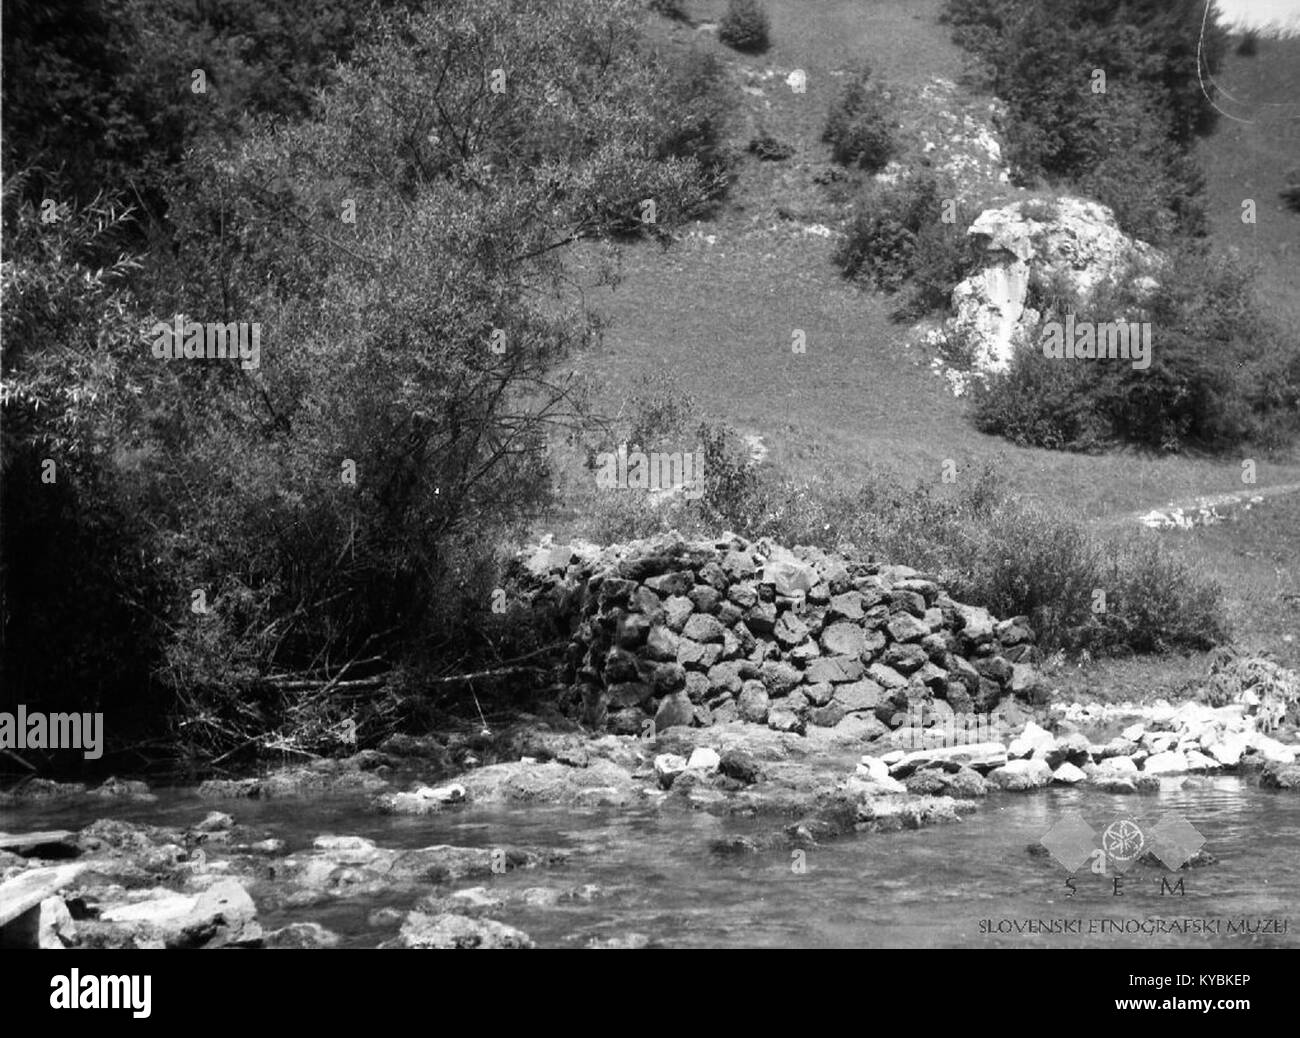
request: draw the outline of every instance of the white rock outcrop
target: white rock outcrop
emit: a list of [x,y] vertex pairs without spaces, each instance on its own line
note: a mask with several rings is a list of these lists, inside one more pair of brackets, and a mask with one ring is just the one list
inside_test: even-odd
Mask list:
[[939,336],[962,344],[979,372],[1005,371],[1018,344],[1032,341],[1041,315],[1027,304],[1031,281],[1054,284],[1071,294],[1076,302],[1084,305],[1103,284],[1112,283],[1136,270],[1141,284],[1154,287],[1152,273],[1160,268],[1161,256],[1156,249],[1121,232],[1109,207],[1084,199],[1066,196],[1051,200],[1029,199],[984,211],[967,230],[976,240],[983,260],[978,271],[955,286],[951,299],[955,317],[946,322]]

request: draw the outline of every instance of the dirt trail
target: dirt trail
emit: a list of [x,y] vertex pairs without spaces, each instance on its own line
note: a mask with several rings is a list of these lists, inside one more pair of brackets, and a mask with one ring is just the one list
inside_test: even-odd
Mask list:
[[1154,528],[1189,528],[1202,525],[1211,525],[1226,519],[1235,512],[1249,510],[1252,506],[1276,497],[1300,492],[1300,482],[1263,487],[1256,487],[1238,492],[1208,495],[1185,499],[1154,508],[1132,512],[1098,521],[1098,526],[1109,527],[1139,523]]

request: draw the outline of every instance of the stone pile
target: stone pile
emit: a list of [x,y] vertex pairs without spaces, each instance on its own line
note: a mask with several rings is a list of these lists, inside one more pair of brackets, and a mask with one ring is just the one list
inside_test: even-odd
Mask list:
[[543,545],[527,552],[517,582],[533,603],[548,599],[572,625],[565,677],[571,691],[566,704],[587,724],[619,734],[642,734],[679,725],[706,726],[740,719],[781,731],[804,732],[807,725],[835,727],[854,715],[893,727],[940,699],[956,714],[988,713],[1011,693],[1034,704],[1044,702],[1046,690],[1032,664],[1039,658],[1026,617],[998,620],[986,610],[953,601],[933,577],[902,566],[883,566],[847,548],[836,554],[725,535],[716,541],[688,541],[668,534],[658,539],[608,547]]

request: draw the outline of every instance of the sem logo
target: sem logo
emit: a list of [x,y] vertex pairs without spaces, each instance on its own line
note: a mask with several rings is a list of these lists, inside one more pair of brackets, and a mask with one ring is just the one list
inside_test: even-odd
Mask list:
[[1101,875],[1125,871],[1133,862],[1150,853],[1172,871],[1176,871],[1193,858],[1205,844],[1205,838],[1181,815],[1171,811],[1164,814],[1155,825],[1144,829],[1135,819],[1125,817],[1114,820],[1099,834],[1076,812],[1070,812],[1039,840],[1063,867],[1073,874],[1091,861],[1090,871]]

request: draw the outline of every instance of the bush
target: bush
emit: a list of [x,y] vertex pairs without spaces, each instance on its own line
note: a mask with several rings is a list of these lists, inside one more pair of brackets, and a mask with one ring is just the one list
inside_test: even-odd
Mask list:
[[1248,30],[1243,32],[1235,49],[1235,53],[1240,56],[1249,57],[1257,56],[1258,48],[1258,32],[1255,30]]
[[[1075,321],[1108,322],[1118,313],[1151,325],[1150,366],[1136,370],[1126,359],[1048,359],[1037,342],[1019,349],[1007,373],[992,376],[975,397],[975,422],[982,431],[1002,435],[1021,445],[1088,452],[1116,439],[1169,453],[1188,449],[1231,450],[1249,443],[1268,448],[1288,443],[1300,426],[1300,344],[1262,316],[1248,270],[1205,249],[1187,247],[1174,255],[1158,276],[1161,284],[1146,298],[1139,298],[1130,281],[1096,296]],[[1044,319],[1065,320],[1062,312],[1048,310]]]
[[770,25],[766,12],[756,0],[728,0],[728,7],[719,25],[719,41],[739,51],[749,53],[761,53],[770,47],[769,35]]
[[[0,268],[3,352],[0,356],[0,589],[0,709],[12,712],[19,701],[47,711],[105,710],[110,718],[108,753],[126,736],[157,719],[170,705],[153,678],[166,622],[168,579],[151,565],[151,517],[130,500],[131,469],[152,460],[128,449],[118,465],[107,430],[120,422],[137,423],[147,408],[138,333],[147,320],[123,285],[134,264],[125,258],[103,269],[96,260],[127,218],[122,206],[102,197],[82,206],[60,203],[55,222],[44,223],[35,205],[24,201],[29,186],[21,173],[3,183],[5,262]],[[60,198],[58,181],[47,181]]]
[[[999,616],[1028,615],[1043,649],[1087,649],[1098,654],[1209,648],[1228,634],[1220,591],[1166,552],[1151,538],[1100,542],[1074,517],[1027,502],[1004,486],[991,465],[975,473],[955,494],[942,492],[929,483],[908,486],[886,471],[874,471],[854,492],[840,492],[812,484],[796,484],[748,464],[736,448],[733,434],[722,427],[708,430],[710,491],[696,512],[697,532],[731,529],[749,538],[768,537],[786,545],[807,544],[830,550],[847,543],[883,561],[906,564],[938,575],[955,599],[989,608]],[[1106,590],[1107,612],[1095,614],[1093,590]],[[675,528],[690,529],[680,515],[674,518]]]
[[[86,204],[107,184],[116,184],[141,210],[131,232],[137,246],[165,215],[161,181],[191,145],[204,136],[232,137],[245,113],[302,119],[335,68],[367,34],[375,10],[413,9],[415,0],[379,0],[374,4],[357,4],[344,0],[229,0],[218,5],[173,3],[169,0],[62,0],[56,3],[15,3],[6,6],[3,45],[5,174],[18,168],[57,171],[64,197]],[[200,99],[190,92],[190,70],[197,68],[207,74],[207,93]],[[50,193],[41,174],[28,179],[35,201]]]
[[686,16],[680,0],[648,0],[649,9],[665,17],[675,20],[685,20]]
[[714,54],[699,48],[690,48],[665,60],[658,74],[659,82],[653,89],[651,95],[656,123],[661,129],[656,145],[656,155],[660,160],[693,159],[698,165],[704,192],[709,199],[721,197],[728,185],[728,173],[736,160],[727,143],[729,121],[734,102],[727,85],[725,64]]
[[944,184],[932,172],[912,170],[896,185],[872,186],[865,191],[833,258],[845,276],[865,280],[885,291],[895,292],[911,281],[910,299],[900,309],[904,314],[913,315],[948,305],[953,287],[967,274],[975,259],[975,247],[965,231],[970,221],[958,210],[952,223],[943,221],[945,202],[955,194],[950,185]]
[[969,222],[964,220],[959,210],[956,222],[930,221],[922,224],[916,235],[911,262],[910,298],[899,310],[902,317],[918,316],[949,307],[953,288],[970,273],[977,261],[978,251],[972,238],[966,232]]
[[1300,212],[1300,167],[1287,173],[1287,184],[1279,194],[1285,205],[1296,212]]
[[[1123,230],[1159,244],[1178,234],[1199,236],[1205,232],[1201,178],[1190,155],[1194,136],[1212,127],[1217,110],[1200,83],[1211,82],[1226,49],[1226,32],[1212,20],[1202,27],[1203,5],[1142,0],[1134,3],[1088,0],[947,0],[943,19],[953,26],[953,39],[993,67],[993,89],[1007,103],[1006,154],[1018,182],[1068,181],[1112,207]],[[1063,68],[1106,69],[1108,77],[1104,94],[1057,72]]]
[[747,150],[761,160],[768,161],[782,161],[791,157],[796,152],[794,147],[767,134],[763,134],[750,140]]
[[878,171],[886,165],[894,151],[893,124],[881,91],[870,79],[870,70],[864,67],[850,78],[830,106],[821,139],[830,144],[834,161],[846,165],[855,165],[870,172]]
[[1112,427],[1104,414],[1098,414],[1091,391],[1091,372],[1083,364],[1046,358],[1035,343],[1017,350],[1006,373],[994,375],[986,382],[973,382],[974,420],[979,431],[1004,437],[1019,446],[1086,452],[1104,449],[1113,440]]
[[[563,359],[595,341],[599,322],[576,301],[561,300],[560,246],[620,232],[653,197],[663,226],[701,210],[713,182],[704,162],[720,107],[716,94],[688,111],[695,136],[673,142],[695,73],[716,79],[707,62],[675,70],[643,41],[633,1],[458,0],[380,24],[332,74],[312,118],[246,126],[237,147],[202,139],[166,181],[168,221],[176,234],[144,273],[97,259],[122,222],[110,208],[61,205],[57,222],[42,224],[23,177],[6,178],[0,534],[4,537],[4,689],[52,691],[63,710],[138,701],[154,725],[169,717],[183,743],[209,759],[279,736],[288,745],[318,753],[329,724],[352,712],[368,734],[407,710],[393,689],[419,686],[419,676],[490,666],[540,632],[499,628],[491,609],[498,543],[551,502],[550,435],[584,416],[584,384]],[[141,343],[143,329],[180,312],[197,321],[260,324],[263,348],[256,371],[218,359],[162,360]],[[673,399],[651,391],[641,409],[644,429],[682,420]],[[482,87],[484,65],[510,69],[509,104]],[[340,198],[354,199],[362,220],[340,224]],[[55,484],[40,481],[45,458],[59,467]]]

